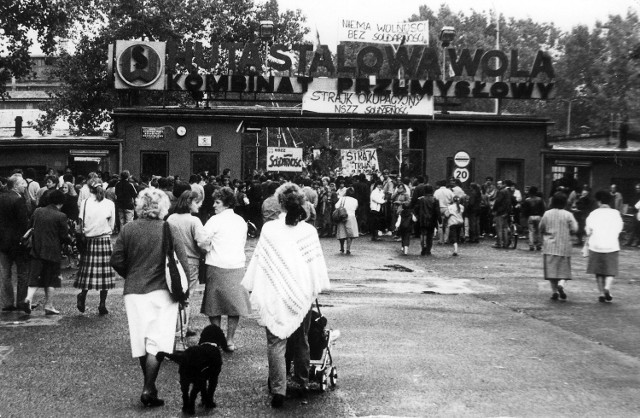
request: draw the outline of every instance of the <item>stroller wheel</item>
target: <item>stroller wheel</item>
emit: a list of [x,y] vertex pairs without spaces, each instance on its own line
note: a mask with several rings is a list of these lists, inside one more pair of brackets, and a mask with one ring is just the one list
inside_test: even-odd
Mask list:
[[335,387],[337,385],[338,377],[337,369],[334,365],[331,369],[329,379],[331,387]]
[[324,392],[328,389],[328,377],[326,373],[322,373],[321,378],[320,385],[320,389],[323,393]]

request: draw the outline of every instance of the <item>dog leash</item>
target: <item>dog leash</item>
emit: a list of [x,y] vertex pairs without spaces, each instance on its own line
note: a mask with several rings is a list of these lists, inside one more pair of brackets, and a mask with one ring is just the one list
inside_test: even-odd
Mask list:
[[180,338],[183,345],[184,345],[184,340],[183,321],[183,314],[184,310],[182,306],[182,305],[179,304],[179,308],[180,326]]

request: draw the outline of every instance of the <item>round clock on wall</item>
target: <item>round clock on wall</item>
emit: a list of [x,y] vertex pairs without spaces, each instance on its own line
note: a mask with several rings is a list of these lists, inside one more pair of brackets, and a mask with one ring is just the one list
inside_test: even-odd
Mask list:
[[176,130],[177,135],[181,137],[185,136],[187,131],[185,127],[183,126],[178,126]]

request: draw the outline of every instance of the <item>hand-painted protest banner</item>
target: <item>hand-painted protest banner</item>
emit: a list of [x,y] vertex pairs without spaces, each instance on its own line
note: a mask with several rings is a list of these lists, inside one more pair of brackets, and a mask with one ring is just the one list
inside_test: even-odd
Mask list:
[[377,151],[374,147],[373,149],[341,149],[341,154],[342,170],[344,175],[350,175],[354,174],[376,172],[379,168],[377,155]]
[[370,90],[356,90],[356,83],[350,83],[338,85],[332,79],[315,79],[313,85],[309,85],[309,90],[303,94],[302,106],[303,110],[319,113],[342,114],[366,114],[389,115],[432,115],[434,107],[433,97],[426,94],[402,94],[394,95],[392,90],[385,94],[377,94]]
[[302,148],[291,148],[269,147],[267,149],[267,171],[275,171],[298,172],[302,172],[303,161]]
[[338,41],[372,43],[383,43],[400,44],[404,38],[404,44],[417,44],[428,45],[429,35],[429,22],[425,21],[392,23],[382,23],[359,19],[340,19],[338,25]]

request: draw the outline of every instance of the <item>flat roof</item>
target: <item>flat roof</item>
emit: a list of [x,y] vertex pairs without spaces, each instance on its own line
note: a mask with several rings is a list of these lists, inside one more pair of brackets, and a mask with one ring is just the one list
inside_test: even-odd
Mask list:
[[548,118],[524,115],[503,115],[472,113],[452,112],[445,114],[437,112],[432,116],[398,115],[340,114],[322,114],[304,111],[299,107],[234,106],[216,106],[208,108],[161,107],[145,107],[115,108],[112,114],[114,119],[125,118],[136,118],[161,119],[206,120],[210,119],[237,122],[243,121],[261,126],[280,126],[314,128],[339,128],[351,127],[377,129],[384,129],[418,127],[430,124],[447,124],[451,123],[492,125],[498,123],[505,125],[531,125],[546,126],[552,123]]

